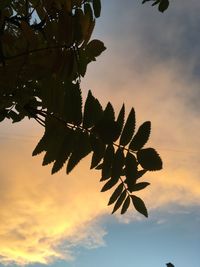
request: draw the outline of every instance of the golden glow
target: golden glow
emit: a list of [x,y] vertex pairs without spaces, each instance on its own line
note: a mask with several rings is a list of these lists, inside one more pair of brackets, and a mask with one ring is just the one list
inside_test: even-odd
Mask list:
[[[88,170],[88,160],[84,161],[67,177],[64,170],[55,175],[50,176],[50,168],[41,166],[41,157],[31,158],[31,152],[36,145],[25,141],[7,140],[1,139],[1,145],[0,156],[1,160],[0,177],[0,250],[1,262],[9,262],[13,261],[19,264],[31,263],[35,262],[46,263],[56,258],[74,259],[71,247],[77,244],[92,247],[103,245],[103,238],[105,232],[98,223],[98,217],[110,213],[111,208],[106,206],[110,193],[100,193],[101,186],[98,182],[100,173]],[[188,92],[192,82],[188,77],[183,77],[173,70],[180,68],[174,62],[167,65],[154,65],[154,68],[146,73],[139,73],[130,67],[126,73],[118,76],[119,70],[115,69],[119,64],[119,58],[108,59],[113,64],[109,74],[110,82],[106,79],[102,80],[101,76],[95,80],[91,80],[88,84],[96,90],[95,95],[106,102],[108,98],[119,107],[125,101],[127,109],[132,106],[136,108],[137,125],[146,120],[152,120],[152,134],[148,145],[156,148],[160,153],[164,162],[164,171],[145,174],[144,179],[152,183],[151,187],[138,194],[143,197],[149,210],[160,209],[170,204],[179,204],[185,206],[200,205],[200,183],[198,171],[199,167],[199,154],[200,140],[196,133],[200,132],[199,118],[189,109],[185,108]],[[131,220],[136,218],[136,212],[129,214]],[[107,63],[105,61],[101,64],[103,69]],[[22,133],[29,135],[29,130]],[[115,80],[115,87],[111,86]]]

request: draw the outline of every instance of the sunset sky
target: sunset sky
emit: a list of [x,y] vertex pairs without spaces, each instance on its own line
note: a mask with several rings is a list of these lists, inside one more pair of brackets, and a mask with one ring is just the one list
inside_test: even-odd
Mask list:
[[165,267],[166,262],[172,262],[177,267],[200,267],[200,233],[199,229],[200,221],[200,106],[200,0],[172,0],[169,8],[163,15],[148,4],[141,5],[142,0],[102,0],[102,16],[97,22],[94,37],[104,41],[107,50],[93,63],[89,66],[86,77],[82,82],[83,95],[84,99],[89,88],[104,106],[110,99],[117,111],[125,103],[127,114],[132,106],[136,110],[137,126],[147,120],[152,121],[152,133],[148,146],[156,148],[164,161],[164,170],[157,172],[153,172],[144,176],[145,181],[149,181],[152,185],[137,195],[144,199],[149,211],[149,219],[144,218],[132,209],[125,215],[110,215],[112,209],[106,205],[111,193],[100,193],[102,185],[99,181],[99,172],[89,170],[89,158],[84,159],[71,174],[67,176],[64,169],[52,176],[51,166],[41,167],[42,156],[32,157],[31,153],[42,135],[43,129],[34,122],[28,120],[13,125],[9,120],[0,124],[0,266],[18,266],[26,265],[32,267]]

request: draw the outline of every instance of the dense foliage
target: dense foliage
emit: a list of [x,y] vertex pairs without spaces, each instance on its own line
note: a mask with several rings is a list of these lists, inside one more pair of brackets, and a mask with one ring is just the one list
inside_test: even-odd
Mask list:
[[[36,155],[44,151],[43,165],[53,164],[52,173],[59,171],[66,162],[66,172],[69,173],[79,162],[83,158],[92,152],[91,168],[95,168],[101,172],[101,180],[104,184],[101,192],[113,189],[108,205],[114,204],[113,213],[121,207],[121,214],[125,213],[132,202],[136,210],[144,215],[148,216],[147,210],[142,199],[136,196],[134,192],[146,188],[150,183],[139,180],[145,173],[162,169],[162,160],[154,148],[143,148],[150,136],[151,126],[150,121],[144,122],[135,132],[135,112],[132,107],[125,120],[125,109],[124,104],[116,117],[113,107],[110,101],[104,109],[90,90],[84,104],[81,95],[81,79],[85,76],[88,64],[96,59],[105,49],[103,42],[95,39],[91,41],[91,36],[94,28],[96,19],[101,15],[101,0],[2,0],[0,6],[0,122],[6,118],[16,122],[20,121],[26,117],[34,119],[45,128],[44,134],[32,154]],[[158,5],[158,9],[163,12],[168,6],[168,0],[153,1],[153,5]]]

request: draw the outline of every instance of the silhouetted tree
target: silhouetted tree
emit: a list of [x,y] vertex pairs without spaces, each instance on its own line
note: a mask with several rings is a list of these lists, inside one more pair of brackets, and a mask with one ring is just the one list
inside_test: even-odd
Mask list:
[[[81,159],[92,152],[91,167],[101,171],[101,181],[105,182],[102,188],[102,192],[113,188],[114,190],[110,198],[108,205],[114,204],[112,214],[121,207],[121,214],[125,213],[132,202],[136,210],[147,217],[148,213],[143,200],[135,195],[136,191],[141,190],[148,186],[149,182],[140,182],[140,178],[148,171],[154,171],[162,169],[162,160],[154,148],[143,148],[150,136],[151,126],[150,121],[144,122],[135,133],[135,110],[131,109],[125,121],[125,109],[124,104],[116,117],[113,107],[110,101],[104,109],[99,102],[89,90],[84,106],[81,94],[81,79],[85,76],[88,64],[96,59],[106,49],[102,41],[91,38],[95,23],[101,12],[101,0],[2,0],[0,6],[0,122],[6,118],[11,120],[15,123],[20,121],[27,117],[35,120],[45,128],[44,134],[33,152],[34,156],[44,151],[43,165],[53,164],[52,173],[58,172],[67,162],[66,173],[71,172]],[[153,1],[153,5],[158,5],[158,9],[163,12],[168,6],[168,0]],[[144,0],[143,3],[151,0]]]

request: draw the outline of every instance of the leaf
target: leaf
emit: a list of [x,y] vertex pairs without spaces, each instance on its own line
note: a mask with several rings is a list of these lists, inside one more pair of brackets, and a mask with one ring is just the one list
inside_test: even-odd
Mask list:
[[145,148],[147,149],[142,149],[137,152],[137,159],[140,165],[145,169],[150,171],[154,171],[162,169],[162,161],[159,155],[156,151],[155,149],[151,148]]
[[90,167],[91,169],[97,166],[103,157],[104,157],[106,145],[100,140],[102,139],[96,138],[92,133],[90,136],[90,140],[92,148],[93,154],[91,163],[91,167]]
[[127,194],[126,190],[124,190],[116,202],[113,209],[112,214],[116,212],[120,207],[121,206],[125,199]]
[[111,177],[114,179],[119,179],[121,175],[124,164],[124,156],[123,149],[119,148],[118,148],[114,156],[113,165],[112,163]]
[[113,107],[111,103],[109,101],[103,113],[103,119],[108,120],[114,121],[115,119],[115,115]]
[[126,212],[130,205],[130,196],[128,195],[124,203],[123,204],[121,211],[121,214],[124,214]]
[[87,156],[91,151],[91,146],[89,138],[88,133],[84,132],[77,132],[77,139],[76,144],[72,153],[69,159],[67,166],[67,174],[71,172],[74,167],[78,164],[80,160]]
[[87,98],[86,100],[84,109],[83,124],[83,128],[88,128],[92,127],[99,121],[103,114],[103,110],[102,107],[99,102],[92,94],[90,90],[89,89]]
[[164,12],[168,7],[169,5],[169,1],[167,0],[161,0],[159,5],[158,9],[160,12]]
[[119,133],[117,137],[117,139],[118,139],[120,135],[123,128],[124,123],[125,109],[124,103],[120,111],[116,122],[117,122],[119,129]]
[[32,153],[32,156],[35,156],[39,154],[44,151],[47,151],[48,149],[48,145],[52,137],[53,134],[54,136],[54,129],[56,129],[59,124],[55,119],[48,116],[47,118],[46,116],[45,127],[45,132],[43,136]]
[[134,133],[135,127],[135,112],[133,108],[132,108],[130,112],[126,122],[123,130],[121,136],[120,141],[120,145],[124,146],[128,144],[132,137]]
[[97,19],[100,15],[101,11],[101,1],[99,0],[93,0],[92,4],[93,3],[94,14]]
[[146,217],[148,217],[148,212],[146,207],[145,204],[142,199],[134,195],[131,195],[132,202],[135,208],[138,212],[142,214]]
[[47,136],[46,143],[46,153],[44,157],[42,165],[44,166],[49,164],[55,160],[56,160],[59,155],[59,151],[65,136],[66,132],[66,129],[58,120],[57,123],[55,126],[57,128],[54,128],[51,132],[49,131]]
[[145,122],[144,122],[139,128],[137,132],[133,138],[129,146],[129,150],[130,149],[134,151],[138,151],[139,150],[145,145],[149,138],[151,129],[151,122],[149,121]]
[[110,189],[115,185],[117,184],[118,180],[119,179],[116,179],[110,178],[108,182],[105,184],[101,190],[101,192],[104,192]]
[[77,125],[81,124],[82,120],[82,99],[80,87],[78,82],[75,84],[68,82],[67,84],[66,82],[66,87],[64,107],[64,115],[63,119],[67,122],[76,124]]
[[131,189],[132,189],[131,192],[136,191],[138,191],[144,189],[151,184],[147,182],[139,182],[141,183],[134,184]]
[[53,166],[52,170],[52,174],[56,173],[57,172],[62,168],[64,164],[67,160],[71,153],[74,145],[75,133],[75,131],[71,130],[68,128],[66,128],[66,133],[64,137],[62,142],[61,143],[58,154]]
[[108,145],[106,149],[103,161],[102,176],[101,181],[108,179],[111,175],[111,170],[114,157],[115,153],[114,155],[114,149],[113,145]]
[[95,58],[101,54],[106,48],[104,45],[104,43],[102,41],[95,39],[91,41],[87,44],[86,48],[86,52],[90,60],[95,60]]
[[110,205],[114,203],[118,198],[121,194],[123,190],[124,186],[123,187],[123,183],[119,184],[119,185],[115,190],[111,196],[109,200],[108,205]]
[[137,161],[134,155],[128,152],[125,159],[125,174],[126,178],[125,182],[127,183],[128,187],[129,190],[134,183],[135,185],[135,182],[137,178]]

